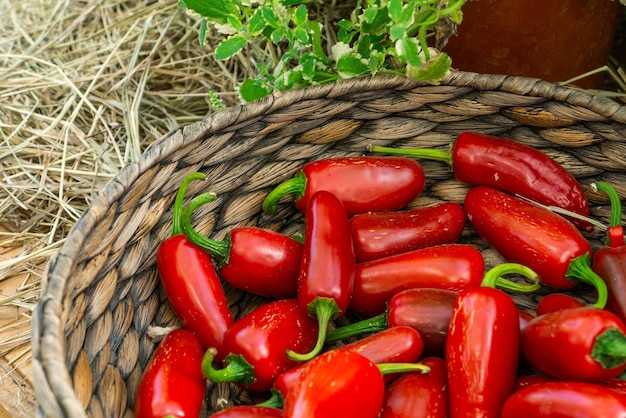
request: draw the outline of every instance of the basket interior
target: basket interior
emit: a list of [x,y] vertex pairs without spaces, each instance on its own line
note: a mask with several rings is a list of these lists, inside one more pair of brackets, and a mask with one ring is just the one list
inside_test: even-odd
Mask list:
[[[492,76],[455,72],[439,85],[429,85],[400,77],[378,77],[349,80],[330,85],[279,94],[248,105],[227,109],[202,122],[177,129],[151,146],[137,162],[124,169],[102,192],[99,198],[77,223],[58,255],[49,263],[43,296],[34,319],[34,370],[39,414],[47,416],[132,416],[134,394],[144,367],[157,345],[151,327],[175,327],[179,324],[160,288],[155,255],[159,244],[170,235],[174,195],[185,176],[198,170],[208,178],[190,185],[188,197],[207,190],[217,193],[217,200],[196,210],[193,225],[203,234],[219,240],[235,226],[254,225],[292,234],[303,231],[302,216],[288,200],[282,201],[276,215],[264,215],[260,209],[263,198],[274,186],[293,175],[303,163],[322,158],[365,154],[369,144],[399,147],[449,147],[458,133],[470,130],[505,137],[536,147],[554,158],[580,180],[588,194],[593,217],[607,223],[610,215],[605,195],[591,191],[589,184],[601,179],[614,185],[623,200],[626,195],[626,110],[615,103],[580,91],[536,80],[513,77]],[[451,200],[461,203],[468,187],[454,180],[453,174],[444,163],[420,161],[428,178],[424,193],[410,205],[414,208]],[[253,401],[252,396],[231,385],[211,385],[206,399],[206,414],[226,402],[233,404]],[[236,318],[263,300],[225,285],[231,307]],[[488,267],[499,262],[499,256],[478,239],[468,224],[460,241],[479,245]],[[599,248],[605,233],[598,231],[585,235]],[[537,296],[517,297],[518,304],[532,307]],[[585,287],[576,290],[584,298]]]

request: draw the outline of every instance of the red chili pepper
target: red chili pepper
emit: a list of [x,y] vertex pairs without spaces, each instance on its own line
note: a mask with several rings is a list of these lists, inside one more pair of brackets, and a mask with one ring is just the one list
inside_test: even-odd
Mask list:
[[207,383],[201,372],[201,365],[204,349],[199,339],[190,331],[183,329],[176,329],[167,334],[161,342],[147,364],[140,381],[136,396],[134,412],[136,418],[191,417],[198,417],[200,413],[206,391]]
[[215,258],[219,266],[222,279],[233,287],[264,296],[277,299],[292,298],[297,297],[297,283],[302,254],[302,244],[294,239],[275,231],[263,228],[249,227],[239,227],[232,230],[224,241],[216,241],[203,236],[193,229],[190,223],[190,219],[186,217],[183,221],[183,230],[189,241],[206,251]]
[[[553,159],[539,150],[514,141],[473,132],[464,132],[459,134],[451,150],[427,149],[404,149],[380,147],[370,147],[370,151],[413,156],[446,162],[453,168],[456,179],[467,184],[489,186],[535,201],[544,205],[559,207],[585,217],[589,217],[589,206],[587,198],[581,186],[573,176]],[[583,220],[571,219],[575,224],[586,231],[593,231],[592,224]]]
[[592,267],[595,272],[605,280],[608,290],[607,309],[615,313],[624,321],[626,321],[626,244],[624,240],[624,233],[622,225],[622,207],[620,199],[615,190],[610,184],[603,182],[597,182],[595,187],[599,190],[601,190],[608,194],[611,202],[612,212],[607,237],[607,245],[599,249],[596,253],[593,260]]
[[626,418],[626,397],[608,388],[594,384],[582,382],[548,382],[531,385],[516,392],[507,399],[502,409],[501,418],[526,418],[530,417],[537,418],[572,417],[588,418],[603,417]]
[[525,265],[536,271],[544,284],[559,289],[568,289],[574,287],[579,280],[593,285],[598,293],[598,300],[594,306],[601,308],[605,306],[607,294],[606,283],[590,268],[592,251],[591,245],[572,223],[551,211],[490,187],[479,186],[472,189],[466,194],[464,207],[472,225],[479,235],[507,260]]
[[425,374],[414,372],[404,374],[389,385],[386,390],[380,418],[411,418],[415,417],[448,418],[448,402],[446,368],[445,360],[437,357],[424,358],[421,363],[429,367],[431,372]]
[[396,293],[410,288],[429,287],[458,291],[464,288],[480,286],[484,273],[484,259],[478,250],[468,245],[460,244],[443,244],[357,264],[350,309],[365,316],[370,317],[384,312],[386,304]]
[[558,311],[564,309],[576,308],[585,306],[585,304],[572,296],[564,293],[551,293],[542,297],[537,304],[536,311],[537,316],[542,315],[546,313]]
[[357,262],[369,261],[426,247],[455,242],[460,236],[465,225],[466,219],[462,206],[455,202],[448,202],[434,206],[408,210],[384,212],[371,212],[354,215],[351,219],[351,227]]
[[293,178],[282,183],[269,193],[262,205],[263,211],[267,213],[275,213],[276,203],[285,195],[293,195],[297,209],[304,212],[311,197],[320,190],[331,192],[339,198],[345,206],[348,215],[367,212],[375,212],[400,209],[408,204],[420,195],[425,185],[425,176],[421,166],[414,160],[398,157],[375,157],[368,156],[325,159],[306,163]]
[[313,195],[305,212],[305,235],[302,261],[298,284],[298,301],[302,310],[317,318],[319,326],[318,342],[310,352],[302,354],[291,350],[286,353],[290,359],[301,361],[309,360],[321,352],[325,341],[328,324],[331,320],[340,317],[346,312],[351,297],[355,271],[355,259],[348,217],[341,201],[330,192],[322,190]]
[[286,350],[310,350],[315,344],[318,332],[317,322],[301,310],[296,299],[287,299],[268,302],[256,308],[235,322],[226,333],[220,357],[224,359],[222,369],[215,369],[212,363],[217,353],[214,349],[207,350],[202,367],[204,375],[213,382],[236,382],[247,389],[255,391],[265,391],[270,389],[278,375],[296,364],[285,355]]
[[459,295],[454,307],[446,342],[446,354],[451,417],[473,417],[495,418],[499,417],[500,408],[513,389],[519,355],[519,318],[518,311],[511,297],[503,291],[489,287],[479,287],[464,290]]
[[385,387],[383,374],[391,372],[428,371],[428,367],[418,363],[411,364],[399,363],[387,363],[378,365],[360,354],[346,350],[332,350],[318,356],[307,363],[302,375],[294,387],[289,390],[284,405],[284,418],[326,418],[330,417],[355,418],[377,418],[382,405]]
[[[393,296],[387,305],[387,310],[381,314],[338,328],[328,332],[326,341],[330,342],[370,332],[377,332],[388,327],[403,326],[410,326],[419,332],[424,342],[424,354],[428,356],[443,356],[445,351],[445,344],[454,305],[459,292],[443,289],[425,287],[427,288],[413,288],[401,291]],[[500,287],[516,293],[526,293],[536,291],[540,286],[536,281],[536,273],[524,266],[512,263],[504,263],[490,269],[484,276],[480,284],[491,287]],[[518,273],[534,284],[524,285],[509,281],[501,276],[513,273]],[[520,325],[527,318],[524,312],[518,311]]]
[[[157,253],[157,264],[161,282],[165,293],[174,311],[184,327],[196,333],[202,342],[205,349],[212,347],[220,350],[226,330],[233,324],[233,318],[229,308],[222,284],[209,255],[200,248],[192,244],[182,232],[181,221],[184,216],[183,211],[183,202],[184,194],[189,184],[196,179],[204,179],[204,175],[200,173],[194,173],[186,177],[177,194],[174,207],[172,235],[160,244]],[[193,199],[193,204],[212,200],[215,195],[203,194]]]
[[[423,342],[419,332],[412,328],[402,326],[398,326],[377,332],[361,339],[335,349],[353,351],[367,358],[377,364],[386,363],[409,363],[417,361],[423,353]],[[280,391],[283,396],[286,396],[292,386],[293,387],[304,371],[307,363],[302,363],[283,372],[275,379],[274,388]],[[386,377],[393,377],[393,375],[387,375]]]
[[220,411],[209,416],[212,418],[282,418],[283,414],[282,410],[278,408],[253,405],[238,405]]
[[521,344],[522,354],[527,362],[544,373],[562,380],[571,380],[595,382],[617,377],[626,367],[626,325],[614,314],[606,310],[587,306],[585,307],[567,309],[549,313],[537,317],[528,324],[522,333]]

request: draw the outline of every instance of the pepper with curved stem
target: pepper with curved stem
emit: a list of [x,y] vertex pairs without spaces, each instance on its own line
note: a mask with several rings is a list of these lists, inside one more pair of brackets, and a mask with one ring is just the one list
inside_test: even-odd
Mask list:
[[332,193],[322,190],[312,195],[305,213],[305,237],[302,261],[298,284],[298,301],[302,310],[317,318],[319,326],[319,333],[317,343],[313,349],[307,353],[299,353],[292,350],[287,351],[288,358],[298,361],[310,360],[322,351],[328,326],[330,321],[343,315],[347,311],[352,292],[356,264],[348,216],[342,202]]
[[[157,265],[162,286],[169,302],[184,327],[196,333],[202,342],[205,350],[213,346],[220,350],[225,333],[234,322],[222,284],[209,255],[201,249],[190,242],[182,232],[181,220],[187,207],[183,208],[184,194],[188,186],[192,181],[204,179],[204,175],[200,173],[193,173],[184,179],[178,191],[175,201],[173,219],[172,235],[161,243],[157,251]],[[194,198],[188,205],[195,205],[201,202],[205,203],[214,199],[215,194],[205,193]]]
[[508,261],[528,266],[538,274],[542,283],[548,286],[559,289],[571,289],[581,281],[593,285],[597,292],[597,300],[594,306],[601,308],[605,306],[607,298],[607,287],[603,279],[591,269],[591,257],[593,250],[589,242],[573,224],[563,217],[548,210],[491,187],[477,186],[467,192],[464,202],[464,207],[471,224],[479,235]]
[[267,195],[262,204],[262,208],[265,213],[275,213],[277,202],[286,196],[293,195],[295,207],[303,213],[306,209],[310,198],[317,192],[321,190],[329,191],[338,197],[345,207],[349,216],[359,213],[401,209],[421,194],[425,185],[425,176],[421,166],[415,160],[399,157],[379,157],[365,156],[363,157],[341,157],[318,160],[304,164],[293,178],[287,180],[276,187]]
[[626,244],[624,240],[624,233],[622,223],[622,206],[621,201],[616,191],[613,186],[605,182],[598,182],[591,186],[608,194],[611,204],[611,216],[609,226],[607,233],[606,244],[595,253],[592,265],[593,270],[605,281],[608,289],[607,309],[617,314],[622,320],[626,321]]
[[[453,169],[456,179],[467,184],[489,186],[536,201],[544,205],[562,207],[585,217],[589,217],[589,204],[583,189],[576,179],[562,166],[549,156],[534,148],[515,141],[474,132],[464,132],[459,134],[450,150],[432,149],[407,149],[373,146],[369,147],[369,151],[429,159],[445,162]],[[593,231],[593,225],[581,219],[571,219],[577,226],[587,231]]]
[[279,299],[294,298],[297,294],[297,284],[302,255],[302,243],[278,232],[264,228],[250,227],[238,227],[230,231],[226,239],[222,241],[213,240],[198,233],[191,225],[191,216],[193,212],[202,202],[190,204],[182,219],[182,229],[190,242],[203,249],[216,259],[222,279],[233,287],[267,297]]

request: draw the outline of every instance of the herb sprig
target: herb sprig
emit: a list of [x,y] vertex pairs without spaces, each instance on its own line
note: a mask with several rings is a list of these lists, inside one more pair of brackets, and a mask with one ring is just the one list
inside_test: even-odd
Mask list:
[[[215,60],[229,60],[250,45],[269,45],[281,50],[279,54],[269,54],[265,61],[256,63],[257,77],[245,79],[238,88],[242,99],[249,102],[269,94],[273,91],[316,85],[366,74],[395,73],[434,82],[445,76],[451,65],[450,57],[432,46],[428,39],[436,33],[441,37],[439,27],[443,23],[454,29],[462,20],[461,9],[466,0],[361,0],[348,18],[338,19],[329,29],[321,21],[310,18],[312,0],[179,0],[179,6],[195,13],[200,19],[199,43],[205,45],[210,30],[225,34],[214,50]],[[446,41],[448,35],[443,34],[443,39],[437,39],[437,46]],[[332,42],[325,34],[333,30]]]

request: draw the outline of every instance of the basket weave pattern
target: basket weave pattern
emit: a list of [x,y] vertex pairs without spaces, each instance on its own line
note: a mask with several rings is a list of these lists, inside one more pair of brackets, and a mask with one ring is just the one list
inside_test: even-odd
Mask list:
[[[460,132],[471,130],[511,138],[542,150],[563,165],[585,185],[594,217],[608,221],[607,199],[587,186],[593,181],[604,180],[614,185],[623,200],[626,195],[626,108],[611,101],[577,90],[533,79],[454,72],[436,86],[401,77],[381,76],[354,79],[317,87],[277,94],[252,104],[226,109],[203,121],[177,129],[152,145],[137,162],[128,166],[109,183],[71,231],[63,247],[49,263],[40,302],[33,318],[33,369],[39,416],[70,417],[131,417],[134,394],[142,372],[157,343],[149,334],[150,326],[168,327],[179,325],[160,288],[156,264],[157,246],[170,235],[173,199],[183,178],[196,170],[204,173],[208,180],[191,184],[188,197],[205,190],[217,193],[217,200],[198,209],[194,217],[194,226],[205,235],[221,240],[231,228],[243,225],[267,227],[290,234],[302,230],[302,217],[287,200],[279,205],[279,212],[271,217],[260,212],[261,203],[268,191],[284,180],[293,176],[302,163],[321,158],[364,154],[368,144],[402,147],[448,147]],[[414,203],[415,207],[445,200],[462,202],[466,187],[455,181],[450,170],[442,163],[421,161],[427,176],[427,189]],[[255,298],[227,286],[227,295],[236,318],[254,302]],[[245,396],[228,386],[210,386],[206,410],[211,410],[217,399]],[[475,238],[469,229],[462,238],[469,243]],[[589,238],[598,239],[603,235],[599,232]],[[489,249],[483,253],[488,261]]]

